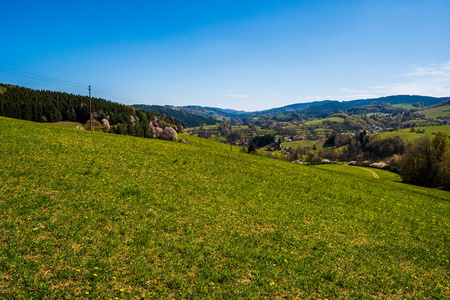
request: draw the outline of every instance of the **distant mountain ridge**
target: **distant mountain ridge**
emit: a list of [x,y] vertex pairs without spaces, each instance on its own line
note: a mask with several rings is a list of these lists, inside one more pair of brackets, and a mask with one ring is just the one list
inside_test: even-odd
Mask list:
[[201,115],[205,117],[211,117],[216,119],[227,118],[235,118],[243,116],[248,114],[248,112],[243,111],[239,111],[231,109],[225,109],[213,107],[209,107],[195,106],[191,105],[193,106],[178,106],[170,107],[176,110],[186,111],[195,114]]
[[291,113],[300,113],[320,117],[324,117],[340,111],[345,111],[352,108],[374,104],[382,103],[399,104],[404,104],[422,103],[428,106],[434,105],[446,101],[450,100],[450,97],[434,97],[414,95],[393,95],[395,96],[390,96],[368,99],[360,99],[347,101],[327,100],[292,104],[281,107],[258,111],[251,112],[239,111],[231,109],[225,109],[212,107],[194,106],[181,106],[169,107],[176,110],[184,111],[206,117],[216,118],[214,119],[233,118],[256,117],[263,115],[271,114],[271,115]]
[[318,101],[302,103],[292,104],[286,106],[260,111],[250,113],[251,115],[256,114],[256,115],[267,114],[279,114],[296,112],[304,110],[313,107],[322,105],[326,105],[333,102],[337,102],[338,101],[328,100],[321,100],[323,101]]

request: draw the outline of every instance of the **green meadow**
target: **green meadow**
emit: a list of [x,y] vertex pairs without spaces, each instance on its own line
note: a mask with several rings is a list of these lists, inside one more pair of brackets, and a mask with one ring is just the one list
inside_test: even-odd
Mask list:
[[[383,138],[393,136],[399,136],[411,142],[416,140],[424,136],[429,136],[431,139],[433,135],[434,134],[440,131],[444,131],[450,135],[450,125],[442,125],[440,126],[417,127],[416,126],[414,132],[411,131],[411,128],[401,129],[392,132],[388,131],[377,133],[377,135]],[[421,132],[419,133],[416,131],[420,130]]]
[[[315,165],[310,167],[325,170],[330,171],[334,173],[339,173],[345,176],[355,176],[359,178],[365,177],[372,178],[377,178],[385,180],[389,180],[399,182],[401,181],[401,177],[398,174],[384,170],[367,167],[354,166],[350,166],[347,164],[324,164],[320,165]],[[375,177],[373,173],[377,174]]]
[[408,109],[413,109],[415,108],[412,104],[402,103],[400,104],[396,104],[392,105],[393,107],[404,108],[410,110]]
[[427,118],[438,119],[438,117],[449,118],[450,118],[450,105],[445,105],[447,106],[442,106],[429,109],[421,111],[419,111],[427,117]]
[[322,145],[323,141],[319,141],[303,140],[298,140],[300,141],[285,142],[280,145],[284,148],[285,147],[297,148],[301,147],[302,148],[313,148],[315,144],[317,146]]
[[322,124],[323,121],[328,121],[338,123],[342,123],[346,120],[344,118],[338,117],[331,117],[327,118],[318,120],[309,121],[304,124],[309,125],[317,125]]
[[0,298],[15,299],[279,299],[415,298],[441,299],[450,297],[450,192],[407,185],[385,177],[380,173],[379,179],[364,173],[304,166],[235,151],[211,142],[180,143],[85,131],[4,118],[0,118]]
[[61,127],[74,129],[79,126],[82,127],[83,127],[83,124],[77,122],[65,121],[59,121],[61,122],[52,123],[50,124]]

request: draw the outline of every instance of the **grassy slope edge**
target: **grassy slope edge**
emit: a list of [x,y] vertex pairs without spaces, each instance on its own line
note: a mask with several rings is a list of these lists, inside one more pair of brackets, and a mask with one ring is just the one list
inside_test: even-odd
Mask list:
[[358,298],[380,297],[395,298],[449,298],[449,277],[450,196],[448,192],[406,185],[388,180],[350,176],[218,148],[74,130],[0,117],[0,229],[0,298],[150,298]]

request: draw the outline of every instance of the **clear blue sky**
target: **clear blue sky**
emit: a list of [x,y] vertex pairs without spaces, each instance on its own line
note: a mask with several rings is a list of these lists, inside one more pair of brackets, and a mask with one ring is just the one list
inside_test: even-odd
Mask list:
[[[165,105],[201,105],[252,111],[296,103],[327,99],[346,100],[400,94],[414,94],[434,96],[450,96],[450,0],[392,0],[348,1],[344,0],[302,1],[226,0],[188,1],[24,1],[3,1],[0,22],[0,82],[20,85],[38,89],[49,89],[87,95],[87,85],[92,85],[93,95],[128,104],[139,103]],[[10,69],[84,84],[86,88],[71,86],[19,75]]]

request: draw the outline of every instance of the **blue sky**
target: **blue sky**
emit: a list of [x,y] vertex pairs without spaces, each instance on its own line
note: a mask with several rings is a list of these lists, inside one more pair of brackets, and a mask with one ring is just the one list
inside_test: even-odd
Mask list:
[[[0,81],[38,89],[47,89],[87,95],[87,85],[92,85],[92,95],[127,104],[141,103],[163,105],[201,105],[252,111],[296,103],[328,99],[347,100],[401,94],[410,94],[434,96],[450,96],[450,1],[446,0],[296,1],[221,1],[4,1],[0,24]],[[77,83],[68,85],[58,80],[48,80],[44,77],[26,76],[15,71],[25,72]]]

